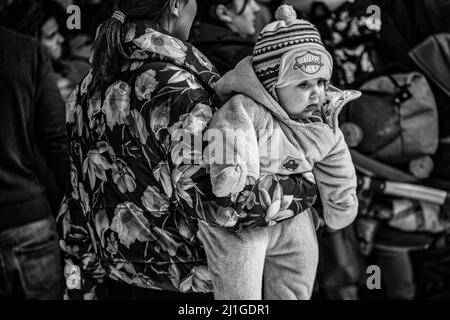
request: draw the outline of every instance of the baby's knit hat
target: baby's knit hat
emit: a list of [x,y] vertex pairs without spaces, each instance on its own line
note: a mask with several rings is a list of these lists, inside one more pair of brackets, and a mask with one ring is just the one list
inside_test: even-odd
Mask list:
[[[320,34],[313,24],[303,19],[298,19],[295,11],[291,5],[282,5],[277,10],[275,14],[276,21],[268,24],[259,34],[254,48],[252,64],[257,77],[269,93],[275,96],[275,85],[279,86],[280,80],[286,84],[287,77],[294,77],[292,69],[300,71],[295,74],[298,80],[300,78],[305,79],[319,76],[319,72],[328,79],[331,77],[332,67],[332,57],[325,48],[321,40]],[[288,66],[287,58],[292,66]]]

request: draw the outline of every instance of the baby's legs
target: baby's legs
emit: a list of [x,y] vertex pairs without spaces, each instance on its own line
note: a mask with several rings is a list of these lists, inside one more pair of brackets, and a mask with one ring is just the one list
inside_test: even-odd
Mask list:
[[318,243],[311,211],[308,210],[288,220],[279,223],[271,229],[264,268],[264,300],[305,300],[311,298],[318,262]]
[[213,278],[214,290],[214,298],[217,300],[261,300],[262,296],[262,282],[264,261],[268,239],[268,233],[267,228],[259,228],[246,230],[242,230],[234,232],[221,228],[210,227],[205,223],[199,220],[199,226],[198,237],[202,242],[205,248],[209,270]]

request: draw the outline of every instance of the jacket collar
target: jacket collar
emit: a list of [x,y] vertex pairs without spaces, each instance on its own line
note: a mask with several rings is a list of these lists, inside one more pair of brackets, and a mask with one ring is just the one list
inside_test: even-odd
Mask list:
[[200,51],[190,44],[177,38],[154,23],[149,21],[143,20],[124,24],[122,36],[124,49],[130,58],[123,61],[121,71],[132,71],[143,65],[144,63],[158,61],[171,63],[192,73],[202,82],[206,89],[212,90],[220,76],[212,64]]

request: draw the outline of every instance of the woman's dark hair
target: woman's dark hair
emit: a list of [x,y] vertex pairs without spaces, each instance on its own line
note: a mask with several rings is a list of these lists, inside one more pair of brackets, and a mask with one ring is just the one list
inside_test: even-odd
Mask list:
[[20,33],[28,35],[37,38],[40,36],[42,26],[51,18],[55,18],[60,27],[66,24],[62,23],[64,17],[64,11],[60,3],[52,0],[14,0],[6,9],[4,25],[8,28],[12,29]]
[[[93,74],[94,78],[99,80],[103,83],[110,83],[116,77],[119,72],[120,63],[120,59],[128,57],[123,48],[121,40],[121,29],[122,23],[118,20],[114,18],[108,18],[100,27],[93,48]],[[165,11],[174,0],[118,0],[114,9],[122,12],[125,16],[125,21],[149,20],[156,22],[160,19]]]

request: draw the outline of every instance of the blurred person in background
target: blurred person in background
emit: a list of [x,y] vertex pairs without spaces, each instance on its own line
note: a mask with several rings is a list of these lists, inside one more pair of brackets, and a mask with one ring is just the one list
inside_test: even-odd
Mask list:
[[62,275],[58,237],[49,202],[44,194],[44,184],[40,177],[37,163],[37,152],[42,153],[55,178],[58,189],[64,189],[68,172],[67,141],[64,105],[57,88],[51,66],[51,61],[48,55],[34,39],[0,27],[0,96],[2,96],[0,126],[0,299],[62,299]]
[[256,15],[260,10],[258,3],[254,0],[206,0],[199,6],[198,23],[194,25],[190,38],[192,43],[203,53],[207,56],[218,70],[221,75],[234,68],[237,63],[245,57],[252,54],[256,32]]
[[87,63],[75,65],[64,59],[65,51],[64,43],[65,39],[62,33],[66,33],[65,26],[67,16],[63,7],[58,2],[51,0],[13,0],[6,11],[5,26],[23,34],[31,36],[35,38],[46,48],[52,59],[52,65],[56,75],[57,83],[63,99],[67,98],[75,87],[75,84],[81,80],[88,70],[89,65]]
[[[15,0],[10,3],[6,10],[5,21],[5,27],[34,38],[45,48],[51,59],[51,66],[54,73],[57,85],[62,98],[66,99],[74,89],[75,85],[88,71],[89,64],[85,62],[75,63],[71,63],[70,60],[63,60],[64,49],[63,45],[65,40],[61,32],[61,27],[65,27],[65,12],[59,3],[51,0]],[[41,156],[38,156],[38,161],[41,179],[44,183],[47,197],[50,202],[53,213],[56,216],[65,189],[59,188],[52,173]]]
[[274,13],[278,5],[275,5],[281,3],[281,1],[277,0],[256,0],[258,5],[261,9],[256,13],[256,17],[255,24],[256,33],[254,37],[255,41],[256,41],[257,36],[259,33],[266,25],[274,20]]

